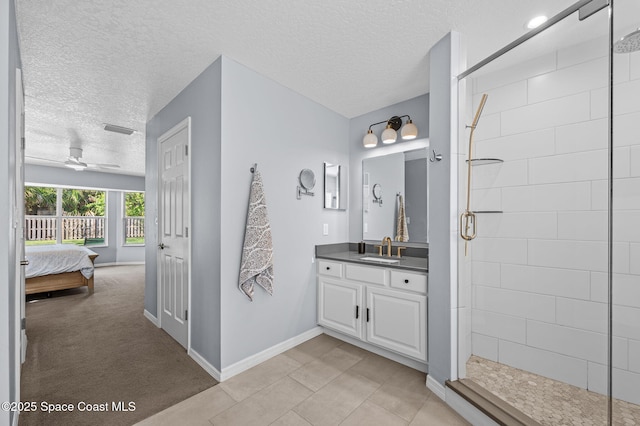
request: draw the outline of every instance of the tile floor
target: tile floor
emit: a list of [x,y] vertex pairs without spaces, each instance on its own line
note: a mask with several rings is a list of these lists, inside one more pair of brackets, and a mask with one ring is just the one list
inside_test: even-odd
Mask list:
[[425,386],[425,374],[338,340],[326,335],[320,335],[251,369],[140,422],[140,426],[185,424],[192,425],[380,425],[468,425],[466,421],[451,409]]
[[[467,361],[467,377],[532,418],[544,426],[567,425],[581,426],[602,425],[607,423],[607,407],[608,401],[606,396],[509,366],[491,361],[474,355]],[[612,411],[614,425],[627,426],[640,425],[640,406],[614,398]]]

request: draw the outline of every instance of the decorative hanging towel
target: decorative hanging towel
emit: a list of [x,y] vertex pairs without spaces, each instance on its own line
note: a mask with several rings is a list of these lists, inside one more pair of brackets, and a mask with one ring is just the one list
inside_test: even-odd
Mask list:
[[242,255],[239,283],[239,289],[253,301],[254,285],[256,283],[265,289],[269,294],[273,296],[273,253],[272,240],[262,179],[260,173],[255,169],[250,190],[250,196]]
[[409,237],[405,211],[404,201],[402,195],[399,195],[398,211],[398,215],[396,235],[396,241],[405,242],[409,242]]

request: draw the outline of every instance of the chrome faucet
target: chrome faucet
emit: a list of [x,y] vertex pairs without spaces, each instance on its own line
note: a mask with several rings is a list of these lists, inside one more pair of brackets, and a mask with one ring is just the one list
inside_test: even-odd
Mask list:
[[387,256],[390,257],[392,256],[392,242],[391,238],[387,236],[388,237],[384,237],[382,241],[382,245],[386,244],[387,246]]

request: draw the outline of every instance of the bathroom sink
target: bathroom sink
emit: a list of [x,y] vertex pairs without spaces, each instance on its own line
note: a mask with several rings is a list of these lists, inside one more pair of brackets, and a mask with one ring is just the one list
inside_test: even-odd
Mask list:
[[396,259],[391,259],[379,257],[363,257],[359,259],[365,261],[371,261],[385,263],[392,264],[397,263],[400,261]]

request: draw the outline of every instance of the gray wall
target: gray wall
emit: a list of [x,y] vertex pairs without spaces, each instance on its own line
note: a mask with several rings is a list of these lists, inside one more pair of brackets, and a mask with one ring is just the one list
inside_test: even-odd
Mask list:
[[430,50],[430,107],[429,112],[430,134],[430,148],[443,156],[443,160],[431,164],[429,170],[430,187],[429,198],[429,269],[428,338],[429,375],[439,383],[451,378],[456,352],[452,352],[452,341],[457,335],[456,323],[452,323],[452,318],[458,318],[455,314],[457,287],[457,219],[452,212],[457,212],[457,133],[456,129],[457,115],[457,80],[451,78],[459,73],[458,63],[451,58],[457,58],[459,46],[459,34],[450,32]]
[[53,185],[100,189],[107,189],[108,247],[91,247],[99,256],[95,259],[95,264],[116,263],[143,262],[145,257],[145,251],[144,247],[123,246],[122,235],[123,230],[122,215],[123,210],[122,201],[122,191],[145,191],[145,177],[88,171],[77,172],[68,168],[52,167],[28,164],[25,168],[25,182],[34,185]]
[[[191,173],[192,215],[191,222],[192,272],[191,347],[216,368],[220,369],[220,252],[226,242],[221,239],[220,225],[221,195],[221,59],[217,59],[164,108],[146,124],[146,218],[146,262],[145,309],[157,317],[157,232],[154,220],[157,216],[157,187],[158,183],[157,148],[157,138],[186,118],[191,116]],[[250,122],[254,117],[242,117]]]
[[[15,77],[16,69],[21,67],[17,36],[14,5],[12,0],[0,0],[0,136],[0,223],[4,224],[5,232],[0,244],[0,280],[3,284],[0,288],[0,355],[0,401],[16,401],[17,397],[15,391],[18,379],[15,375],[15,364],[20,362],[15,357],[15,294],[15,265],[17,260],[15,250],[15,236],[12,224],[15,219],[14,214],[15,162],[11,159],[15,157],[15,92],[16,84]],[[0,409],[0,424],[11,424],[14,413]]]
[[[221,255],[222,335],[222,364],[223,368],[315,327],[316,323],[316,299],[315,266],[312,262],[315,245],[348,241],[348,211],[323,210],[323,162],[345,165],[349,163],[347,138],[350,120],[223,56],[222,78],[223,84],[222,111],[222,240],[226,246]],[[253,303],[238,290],[238,279],[251,177],[249,169],[256,162],[264,181],[274,247],[275,292],[272,298],[260,288],[256,288]],[[304,167],[316,173],[315,196],[296,199],[297,176]],[[322,224],[329,224],[329,236],[322,236]],[[349,197],[350,208],[355,197]]]
[[[351,119],[349,123],[349,189],[351,194],[349,204],[349,240],[353,242],[362,240],[362,159],[420,148],[427,146],[430,129],[429,116],[429,93]],[[383,145],[379,140],[377,148],[364,148],[362,140],[369,126],[373,123],[384,121],[395,115],[406,115],[410,115],[414,123],[418,128],[418,139],[411,141],[402,141],[399,136],[396,143],[389,145]],[[372,128],[379,138],[385,125],[381,124]]]

